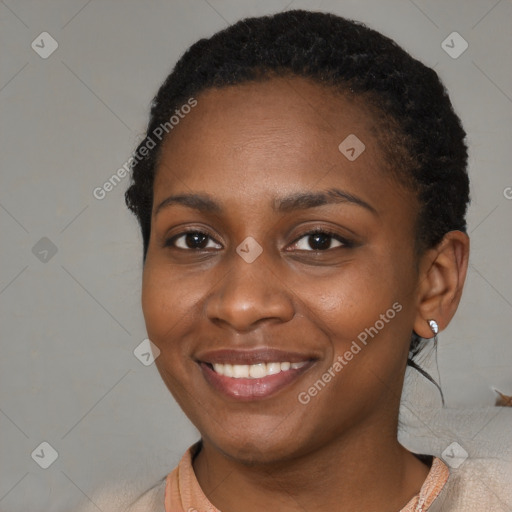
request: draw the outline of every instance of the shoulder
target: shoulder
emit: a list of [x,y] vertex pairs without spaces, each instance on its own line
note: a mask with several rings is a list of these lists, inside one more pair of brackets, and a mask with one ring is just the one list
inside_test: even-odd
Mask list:
[[125,512],[137,512],[160,511],[163,506],[165,498],[165,492],[167,480],[167,477],[164,477],[152,487],[145,492],[129,505]]
[[163,507],[165,495],[166,476],[158,481],[150,488],[141,493],[136,484],[127,482],[108,485],[96,490],[92,495],[88,497],[87,502],[76,512],[98,512],[98,510],[109,512],[158,512],[163,511]]
[[433,399],[431,403],[409,389],[412,395],[406,396],[401,412],[401,428],[399,432],[399,438],[403,445],[415,453],[431,454],[443,459],[449,467],[450,475],[442,491],[428,512],[468,512],[477,511],[510,512],[512,508],[512,432],[512,408],[502,407],[456,408],[442,408]]
[[[95,512],[99,510],[107,512],[163,512],[167,502],[172,503],[176,500],[177,484],[180,467],[183,473],[190,478],[193,473],[192,464],[192,457],[200,450],[201,440],[190,447],[183,455],[177,466],[169,473],[161,478],[149,488],[141,489],[141,483],[136,481],[127,481],[120,483],[110,483],[102,488],[96,490],[94,494],[87,498],[87,503],[82,507],[76,512]],[[170,493],[166,498],[166,489]]]
[[486,459],[478,459],[468,459],[457,469],[451,468],[449,477],[438,503],[438,508],[433,507],[432,512],[439,510],[450,512],[480,512],[484,510],[491,510],[495,512],[508,512],[512,504],[512,490],[510,484],[512,480],[512,463],[494,458]]

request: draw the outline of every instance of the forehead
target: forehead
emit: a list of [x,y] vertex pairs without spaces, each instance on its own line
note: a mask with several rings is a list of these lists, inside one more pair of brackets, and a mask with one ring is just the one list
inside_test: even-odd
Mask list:
[[383,193],[402,194],[386,168],[384,155],[380,145],[376,119],[361,99],[302,78],[276,78],[261,82],[252,82],[216,89],[208,89],[197,96],[197,106],[181,120],[168,136],[163,147],[155,181],[155,202],[170,190],[186,193],[192,190],[207,190],[232,200],[234,190],[238,199],[254,200],[260,195],[271,195],[274,190],[291,193],[308,189],[342,186],[349,189],[356,189],[368,198],[380,199]]

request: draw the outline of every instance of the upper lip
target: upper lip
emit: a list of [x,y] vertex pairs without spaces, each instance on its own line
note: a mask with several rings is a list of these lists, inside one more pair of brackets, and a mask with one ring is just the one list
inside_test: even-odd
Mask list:
[[258,348],[249,350],[223,349],[214,350],[200,353],[196,358],[197,361],[206,363],[231,364],[238,364],[247,365],[260,363],[281,362],[302,362],[317,359],[317,357],[311,354],[305,354],[264,347],[266,348]]

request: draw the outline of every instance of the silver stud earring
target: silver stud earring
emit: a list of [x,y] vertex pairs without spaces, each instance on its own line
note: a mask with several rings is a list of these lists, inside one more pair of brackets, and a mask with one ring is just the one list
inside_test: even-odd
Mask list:
[[439,329],[437,322],[434,320],[428,320],[428,323],[432,332],[433,332],[434,336],[437,336]]

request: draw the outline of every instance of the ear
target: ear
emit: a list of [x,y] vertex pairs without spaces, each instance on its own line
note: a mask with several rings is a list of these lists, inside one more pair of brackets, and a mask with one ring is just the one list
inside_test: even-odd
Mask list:
[[417,313],[414,324],[414,331],[423,338],[431,338],[433,334],[428,323],[432,319],[436,321],[441,331],[448,325],[456,311],[461,297],[467,271],[469,256],[469,237],[461,231],[450,231],[444,236],[442,241],[434,248],[427,251],[421,259],[419,276]]

